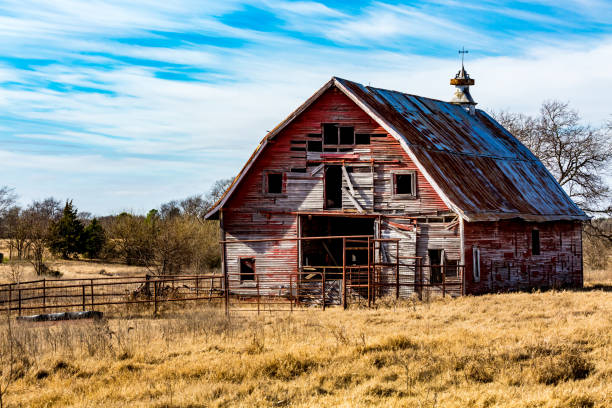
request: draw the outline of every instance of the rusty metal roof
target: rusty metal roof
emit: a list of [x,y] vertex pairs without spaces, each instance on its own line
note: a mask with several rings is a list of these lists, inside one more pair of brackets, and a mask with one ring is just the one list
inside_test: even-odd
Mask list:
[[447,205],[468,221],[476,221],[520,218],[533,221],[566,220],[587,220],[585,213],[575,205],[544,166],[525,146],[482,110],[476,110],[473,115],[460,105],[394,91],[366,86],[343,79],[334,77],[293,113],[268,134],[223,197],[206,217],[213,217],[227,200],[264,147],[269,139],[273,137],[331,86],[336,86],[342,91],[398,140]]

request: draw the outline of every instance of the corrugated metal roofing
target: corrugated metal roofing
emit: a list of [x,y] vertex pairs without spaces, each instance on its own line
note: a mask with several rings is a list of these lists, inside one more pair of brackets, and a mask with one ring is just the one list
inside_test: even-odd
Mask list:
[[285,120],[269,133],[237,177],[226,194],[207,216],[212,217],[226,201],[239,183],[241,178],[265,146],[267,141],[278,133],[327,89],[335,85],[370,115],[391,134],[396,137],[446,203],[468,221],[495,220],[519,217],[527,220],[540,221],[567,219],[585,220],[587,216],[577,207],[543,165],[526,147],[483,111],[479,110],[473,115],[460,105],[394,91],[364,86],[354,82],[334,77]]

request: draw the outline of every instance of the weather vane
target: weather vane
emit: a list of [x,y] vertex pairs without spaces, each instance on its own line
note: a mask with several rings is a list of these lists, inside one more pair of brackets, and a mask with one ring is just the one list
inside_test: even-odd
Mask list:
[[462,68],[464,64],[464,55],[470,52],[467,49],[466,51],[464,47],[462,47],[462,49],[457,52],[460,54],[461,54],[462,62]]

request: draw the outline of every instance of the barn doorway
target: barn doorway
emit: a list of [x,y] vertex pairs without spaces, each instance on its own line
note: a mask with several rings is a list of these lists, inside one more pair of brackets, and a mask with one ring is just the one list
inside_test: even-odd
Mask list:
[[[353,236],[374,236],[375,226],[375,219],[371,217],[358,217],[324,216],[307,215],[300,217],[301,223],[301,237]],[[341,279],[343,260],[343,240],[336,238],[328,239],[306,240],[301,241],[301,263],[303,267],[309,267],[313,268],[326,267],[326,273],[327,279]],[[346,265],[367,265],[367,243],[362,245],[352,243],[346,246]]]

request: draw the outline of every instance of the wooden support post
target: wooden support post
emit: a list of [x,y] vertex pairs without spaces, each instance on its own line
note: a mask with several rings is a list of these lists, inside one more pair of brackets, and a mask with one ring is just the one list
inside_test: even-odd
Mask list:
[[326,283],[325,268],[323,268],[323,271],[321,275],[322,277],[322,307],[324,311],[326,307],[325,291],[326,289]]
[[256,281],[257,299],[257,308],[258,316],[260,313],[260,292],[259,277],[256,273],[255,276]]
[[447,265],[442,265],[442,285],[443,299],[445,296],[445,291],[446,293],[445,286],[445,278],[446,272],[445,274],[446,266]]
[[9,284],[9,301],[8,312],[9,316],[12,309],[12,284]]
[[397,241],[396,244],[396,269],[395,273],[396,283],[396,299],[399,299],[399,292],[400,288],[399,277],[400,279],[399,270],[399,241]]
[[292,313],[293,309],[293,288],[292,290],[293,282],[293,275],[290,275],[290,287],[289,285],[290,291],[290,310]]
[[347,304],[346,302],[347,298],[347,294],[346,271],[346,239],[344,236],[342,239],[342,245],[343,251],[342,258],[342,274],[343,280],[342,278],[343,283],[342,292],[342,305],[345,310],[347,308]]
[[43,296],[43,313],[46,313],[46,278],[43,278],[43,290],[42,288]]
[[85,284],[83,284],[82,287],[82,310],[85,311],[86,309],[86,295]]
[[18,290],[18,315],[21,316],[22,314],[22,290],[20,287]]
[[199,297],[199,278],[196,274],[195,282],[196,290],[196,297]]
[[93,279],[91,279],[90,282],[91,301],[92,310],[95,310],[95,306],[94,291],[94,286]]
[[371,269],[370,271],[371,264],[370,266],[371,260],[370,258],[371,254],[370,255],[371,247],[371,242],[369,236],[367,239],[367,273],[368,295],[368,307],[371,307],[371,292],[372,294],[371,285]]
[[153,287],[154,309],[154,315],[156,316],[158,313],[158,281],[156,280],[155,279]]

